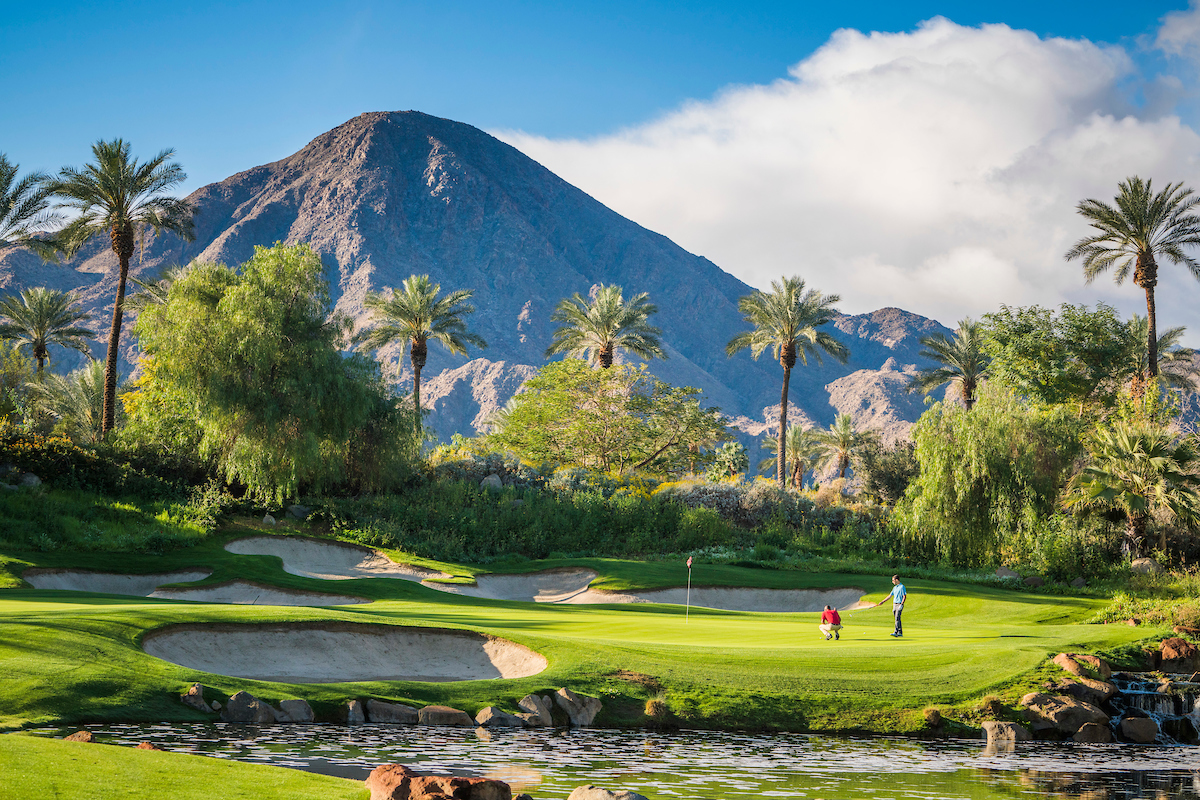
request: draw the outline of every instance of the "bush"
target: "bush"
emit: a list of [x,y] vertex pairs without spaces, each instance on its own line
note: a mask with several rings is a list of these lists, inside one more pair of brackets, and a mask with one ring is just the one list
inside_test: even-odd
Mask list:
[[6,427],[0,429],[0,464],[8,464],[20,471],[33,473],[55,488],[87,490],[107,495],[125,496],[130,495],[146,499],[180,498],[185,490],[181,484],[169,481],[152,472],[141,469],[119,453],[108,448],[90,449],[74,444],[67,438],[28,433]]

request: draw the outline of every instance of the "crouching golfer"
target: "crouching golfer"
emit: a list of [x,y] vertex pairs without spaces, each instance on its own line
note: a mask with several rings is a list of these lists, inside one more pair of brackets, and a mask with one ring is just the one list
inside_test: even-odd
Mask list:
[[875,608],[891,599],[892,603],[895,622],[895,628],[891,636],[896,637],[902,637],[903,633],[901,618],[906,597],[906,589],[896,574],[892,576],[893,589],[888,597],[886,597],[874,606]]
[[826,640],[832,639],[840,639],[840,631],[842,627],[840,616],[837,610],[828,605],[826,605],[822,615],[821,622],[818,629],[823,633]]

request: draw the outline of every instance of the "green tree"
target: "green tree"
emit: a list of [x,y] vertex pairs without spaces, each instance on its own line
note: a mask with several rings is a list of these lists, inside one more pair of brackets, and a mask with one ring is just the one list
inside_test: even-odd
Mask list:
[[950,338],[941,333],[919,338],[920,343],[924,348],[919,355],[943,365],[937,368],[921,370],[909,384],[908,392],[919,391],[927,395],[947,383],[952,383],[957,389],[967,410],[972,409],[980,380],[985,377],[989,360],[982,350],[982,325],[968,317],[960,320],[954,338]]
[[104,365],[96,360],[66,376],[52,374],[28,385],[30,400],[40,409],[58,421],[72,440],[90,444],[98,443],[103,437],[102,423],[103,419]]
[[10,162],[4,153],[0,153],[0,249],[12,246],[26,247],[44,258],[52,258],[55,250],[36,234],[46,230],[58,221],[58,217],[51,211],[46,188],[47,176],[40,172],[31,173],[18,180],[19,165]]
[[843,413],[838,415],[829,429],[815,432],[814,436],[822,452],[824,464],[835,463],[839,478],[844,480],[853,456],[857,450],[876,439],[874,432],[860,431],[856,430],[850,414]]
[[[816,436],[816,431],[791,425],[787,430],[786,448],[788,463],[788,481],[794,489],[802,488],[805,474],[816,468],[822,453],[822,447]],[[764,439],[762,447],[772,453],[771,457],[760,462],[758,469],[764,474],[778,467],[778,438],[773,436],[769,436]]]
[[744,446],[734,440],[723,444],[717,448],[708,475],[710,481],[735,478],[746,471],[749,466],[748,455]]
[[[176,401],[166,412],[175,414],[180,404],[199,428],[199,456],[210,460],[227,480],[242,482],[255,496],[275,502],[343,482],[362,490],[376,490],[392,485],[416,448],[411,416],[388,395],[376,363],[362,356],[340,354],[351,322],[333,310],[319,257],[307,245],[260,248],[237,272],[223,265],[197,264],[170,286],[166,303],[147,305],[134,324],[140,346],[151,363],[149,377],[125,400],[141,416],[163,411],[163,398]],[[178,435],[185,442],[189,435],[185,430]]]
[[457,290],[439,298],[441,284],[433,284],[428,275],[413,275],[403,281],[401,290],[391,290],[390,296],[369,291],[364,302],[365,307],[373,312],[373,319],[378,325],[360,334],[359,339],[368,349],[378,349],[396,342],[409,348],[410,362],[414,371],[414,408],[418,427],[421,419],[420,389],[421,372],[426,362],[429,340],[439,342],[454,354],[466,355],[468,345],[486,349],[486,340],[467,330],[464,317],[474,312],[474,307],[467,302],[474,293],[469,290]]
[[[1196,350],[1181,346],[1180,342],[1186,329],[1183,325],[1167,329],[1156,339],[1159,365],[1159,378],[1170,389],[1197,389],[1197,372],[1200,367]],[[1149,351],[1147,338],[1149,326],[1147,318],[1134,314],[1127,323],[1128,328],[1129,362],[1127,369],[1133,377],[1135,395],[1140,395],[1146,382],[1150,380],[1149,369]]]
[[24,289],[18,294],[0,298],[0,339],[13,341],[19,347],[28,349],[37,364],[37,377],[42,378],[45,363],[49,358],[49,346],[56,345],[81,352],[91,358],[89,340],[95,339],[95,333],[83,324],[91,319],[90,314],[78,308],[76,298],[70,293],[42,287]]
[[1162,258],[1185,267],[1200,281],[1200,262],[1188,255],[1184,248],[1200,245],[1200,217],[1193,212],[1200,198],[1180,183],[1169,184],[1157,194],[1152,191],[1152,181],[1134,176],[1120,182],[1113,206],[1094,199],[1084,199],[1076,208],[1096,232],[1076,242],[1066,255],[1067,260],[1082,259],[1085,280],[1090,283],[1099,275],[1112,269],[1116,284],[1122,284],[1133,268],[1133,283],[1145,291],[1148,325],[1147,336],[1148,374],[1151,378],[1158,376],[1157,328],[1155,294],[1158,277],[1158,259]]
[[882,502],[894,505],[903,497],[908,487],[919,473],[920,467],[916,457],[915,444],[910,441],[898,441],[886,447],[877,439],[864,445],[855,453],[855,471],[863,483],[863,491]]
[[649,302],[648,293],[640,293],[625,303],[622,294],[622,287],[613,285],[599,285],[593,301],[586,300],[578,293],[561,301],[551,316],[551,321],[561,324],[552,334],[552,342],[545,354],[547,358],[560,354],[566,354],[588,360],[604,369],[611,368],[616,350],[625,350],[645,360],[668,357],[660,342],[661,330],[649,325],[648,317],[657,312],[657,307]]
[[0,340],[0,425],[15,423],[26,399],[28,390],[27,385],[33,378],[33,368],[31,360],[22,353],[15,344]]
[[70,256],[95,237],[107,236],[119,262],[117,285],[105,365],[103,431],[106,436],[115,424],[118,359],[129,264],[135,250],[136,239],[149,229],[157,234],[171,232],[190,242],[194,237],[191,204],[165,193],[184,182],[186,175],[178,164],[169,160],[174,154],[173,150],[164,150],[149,160],[141,163],[132,157],[130,143],[117,139],[110,141],[98,141],[92,147],[94,161],[80,169],[65,167],[47,185],[46,190],[59,201],[60,207],[74,210],[78,214],[52,238],[53,247]]
[[739,299],[739,310],[753,329],[736,335],[726,346],[727,355],[731,356],[748,347],[756,361],[769,347],[784,370],[777,438],[783,444],[778,449],[776,475],[780,485],[784,485],[787,463],[787,412],[791,371],[797,362],[807,365],[810,354],[820,365],[822,351],[844,363],[850,354],[847,347],[821,328],[833,320],[838,311],[833,307],[841,298],[837,295],[823,295],[815,290],[805,291],[805,282],[797,277],[783,277],[780,282],[772,282],[771,293],[757,291]]
[[1094,311],[1083,305],[1062,304],[1058,312],[1037,306],[1016,308],[1002,306],[1000,311],[984,317],[983,349],[990,358],[989,376],[1038,403],[1072,405],[1081,416],[1088,407],[1106,409],[1113,407],[1122,385],[1129,378],[1128,328],[1112,307],[1099,303]]
[[[1072,481],[1067,499],[1069,505],[1119,509],[1126,517],[1126,551],[1135,556],[1144,554],[1148,523],[1156,512],[1169,514],[1184,524],[1193,525],[1200,520],[1200,477],[1197,473],[1200,457],[1194,442],[1177,436],[1161,426],[1118,421],[1098,428],[1088,442],[1089,463]],[[1162,528],[1159,549],[1166,549],[1166,529]]]

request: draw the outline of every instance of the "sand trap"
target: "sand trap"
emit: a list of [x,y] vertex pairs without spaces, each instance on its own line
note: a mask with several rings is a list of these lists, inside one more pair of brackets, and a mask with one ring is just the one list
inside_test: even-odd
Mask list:
[[148,596],[155,598],[214,603],[282,606],[331,606],[370,603],[368,599],[340,595],[290,590],[261,585],[244,581],[236,580],[220,584],[193,588],[168,588],[156,590]]
[[328,580],[344,580],[383,577],[419,581],[429,578],[448,578],[445,573],[397,563],[375,550],[342,543],[331,543],[299,537],[258,536],[235,540],[226,544],[225,549],[231,553],[247,555],[266,555],[280,557],[286,572],[300,576]]
[[29,569],[22,574],[22,578],[36,588],[103,593],[146,597],[152,595],[160,585],[198,581],[209,576],[212,571],[182,571],[154,574],[132,575],[70,570],[53,570]]
[[181,666],[210,673],[250,679],[294,683],[323,683],[384,680],[447,681],[529,677],[542,672],[548,664],[544,656],[513,642],[467,631],[344,623],[302,623],[266,625],[181,625],[148,634],[143,641],[143,649],[148,654]]
[[597,576],[596,572],[586,569],[557,569],[523,574],[484,574],[476,576],[476,585],[446,584],[428,582],[424,584],[444,592],[491,599],[546,603],[585,603],[624,602],[611,599],[613,595],[588,589],[590,584]]

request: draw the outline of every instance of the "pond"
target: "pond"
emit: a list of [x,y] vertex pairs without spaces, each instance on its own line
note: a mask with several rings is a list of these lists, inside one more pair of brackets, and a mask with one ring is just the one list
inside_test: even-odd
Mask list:
[[[897,738],[859,738],[793,734],[750,734],[692,731],[666,733],[606,730],[498,730],[370,725],[355,726],[311,725],[258,726],[201,724],[86,725],[101,742],[130,745],[148,740],[168,750],[255,763],[265,763],[356,779],[363,779],[375,765],[400,762],[423,772],[493,777],[538,799],[566,797],[574,787],[585,783],[637,791],[651,798],[730,800],[737,798],[788,797],[830,800],[856,798],[869,800],[1031,798],[1047,797],[1101,800],[1200,798],[1200,747],[1022,743],[1011,753],[990,752],[979,740],[922,741]],[[36,731],[45,735],[63,735],[78,728]]]

